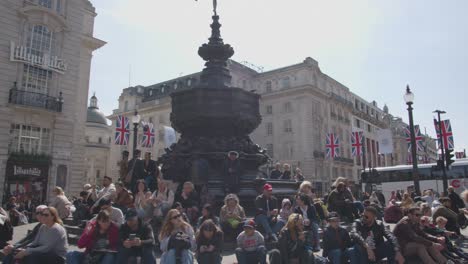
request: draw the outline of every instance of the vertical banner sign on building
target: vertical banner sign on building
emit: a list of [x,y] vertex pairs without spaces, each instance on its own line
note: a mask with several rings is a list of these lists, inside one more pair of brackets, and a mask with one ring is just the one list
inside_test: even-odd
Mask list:
[[389,154],[393,153],[393,140],[392,133],[390,129],[379,129],[377,133],[378,140],[379,144],[379,153],[382,154]]
[[116,125],[115,138],[114,143],[117,145],[127,145],[129,141],[130,132],[130,128],[129,119],[126,117],[122,116],[118,116],[116,120]]
[[447,120],[441,121],[441,127],[439,127],[438,121],[434,118],[434,123],[438,140],[439,150],[441,147],[440,141],[442,140],[443,141],[443,145],[445,149],[454,149],[454,141],[453,134],[450,122],[450,120]]
[[339,137],[334,133],[327,133],[326,140],[326,146],[325,144],[326,150],[326,157],[328,158],[332,158],[339,157],[339,153],[340,149],[339,144]]
[[143,136],[142,140],[141,145],[143,148],[152,148],[155,142],[155,131],[154,126],[152,123],[142,122],[143,130]]
[[363,132],[359,132],[357,131],[351,133],[351,142],[352,152],[352,156],[358,157],[362,156],[363,152]]
[[176,135],[175,131],[172,127],[164,126],[164,139],[166,148],[169,148],[172,144],[176,143]]

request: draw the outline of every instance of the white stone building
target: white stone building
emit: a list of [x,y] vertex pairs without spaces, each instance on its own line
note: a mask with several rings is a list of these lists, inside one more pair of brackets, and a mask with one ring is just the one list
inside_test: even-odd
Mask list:
[[105,42],[93,37],[94,19],[96,15],[95,9],[88,0],[1,0],[0,5],[0,16],[2,20],[0,31],[0,144],[7,147],[0,149],[0,192],[4,198],[12,194],[22,195],[29,194],[40,200],[45,200],[50,189],[56,185],[63,187],[67,193],[74,194],[82,188],[85,172],[84,164],[85,146],[85,125],[91,60],[93,51],[103,46]]
[[[391,127],[383,118],[388,114],[378,107],[376,102],[369,102],[355,94],[347,87],[321,72],[317,61],[309,57],[300,63],[265,72],[258,72],[234,61],[229,62],[232,78],[232,85],[261,94],[260,111],[262,118],[262,123],[251,135],[253,141],[265,148],[272,159],[270,166],[277,162],[290,164],[293,169],[297,167],[301,168],[305,177],[314,183],[318,191],[326,190],[337,177],[343,176],[357,183],[364,160],[352,156],[350,139],[352,131],[363,131],[365,140],[369,147],[365,152],[366,160],[373,167],[389,165],[385,156],[379,154],[377,130]],[[114,121],[117,115],[133,116],[135,109],[142,116],[143,120],[151,122],[162,132],[162,125],[170,125],[171,100],[169,94],[174,90],[189,89],[197,83],[200,72],[185,76],[146,87],[138,86],[124,89],[119,99],[119,106],[109,118]],[[328,132],[336,133],[341,138],[341,154],[339,158],[331,159],[325,157],[325,139]],[[123,149],[131,151],[132,135],[128,146],[112,146],[111,164],[116,164]],[[161,155],[165,147],[161,139],[159,144],[151,150],[154,157]],[[114,166],[115,174],[119,169]],[[163,136],[160,132],[159,139]]]
[[85,157],[85,177],[87,183],[101,185],[103,177],[111,173],[110,154],[110,149],[112,141],[112,130],[108,120],[103,113],[99,111],[97,96],[93,95],[90,100],[90,104],[87,111],[86,130],[85,143],[86,141]]

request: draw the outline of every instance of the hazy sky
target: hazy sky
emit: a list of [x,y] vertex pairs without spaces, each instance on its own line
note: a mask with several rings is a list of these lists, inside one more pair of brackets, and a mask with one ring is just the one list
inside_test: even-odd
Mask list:
[[[402,0],[337,1],[293,0],[289,1],[269,0],[217,0],[224,41],[233,46],[236,52],[233,58],[239,62],[246,61],[269,70],[301,62],[309,56],[317,60],[322,71],[369,101],[376,100],[379,106],[388,105],[392,114],[408,119],[403,96],[408,83],[415,94],[415,123],[427,128],[428,134],[434,135],[432,110],[439,109],[447,111],[445,117],[451,119],[456,149],[461,150],[468,146],[468,119],[466,110],[468,69],[468,1]],[[208,40],[212,0],[96,0],[92,0],[97,10],[94,35],[109,44],[94,53],[91,74],[90,95],[94,92],[98,95],[101,110],[108,114],[118,106],[118,98],[123,88],[137,84],[148,85],[202,70],[203,62],[197,54],[197,48]]]

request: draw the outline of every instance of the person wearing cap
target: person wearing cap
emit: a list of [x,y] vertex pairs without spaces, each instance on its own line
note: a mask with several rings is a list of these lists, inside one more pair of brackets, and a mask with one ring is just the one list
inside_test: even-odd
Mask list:
[[349,234],[347,230],[340,226],[340,216],[335,212],[329,213],[328,220],[328,224],[327,228],[323,231],[323,257],[327,258],[333,264],[341,264],[343,259],[349,260],[351,264],[358,264],[356,253],[353,247],[353,243]]
[[40,205],[36,207],[35,211],[35,215],[38,222],[34,227],[32,231],[27,234],[24,238],[12,245],[11,244],[7,244],[3,249],[2,253],[6,256],[10,255],[10,257],[12,257],[11,253],[16,249],[25,247],[33,241],[38,233],[39,229],[43,225],[42,220],[42,214],[43,210],[47,209],[47,205]]
[[266,264],[266,250],[264,238],[262,234],[255,229],[255,222],[252,218],[248,220],[246,220],[243,226],[245,230],[241,232],[237,238],[237,247],[235,251],[236,257],[239,264],[255,263]]
[[117,257],[117,263],[122,264],[128,263],[129,259],[133,257],[137,258],[141,257],[141,263],[150,264],[156,264],[156,258],[153,249],[155,242],[153,231],[150,225],[144,222],[139,218],[136,210],[132,208],[127,211],[126,218],[126,222],[120,228],[119,235],[121,243]]
[[404,264],[404,259],[401,253],[399,244],[396,238],[390,230],[386,228],[383,222],[377,219],[378,212],[373,206],[365,207],[361,220],[356,220],[353,224],[351,235],[352,239],[357,242],[358,256],[360,263],[365,263],[379,261],[382,259],[387,258],[388,263],[397,263]]
[[278,206],[278,202],[276,198],[272,194],[272,190],[273,190],[271,185],[267,183],[263,187],[263,193],[257,197],[255,201],[256,213],[255,221],[262,226],[266,233],[266,239],[272,239],[273,241],[277,241],[276,234],[272,231],[281,229],[274,226],[276,225],[282,225],[276,221],[276,217],[279,213]]
[[279,179],[282,175],[281,167],[281,163],[276,163],[275,165],[275,169],[271,171],[270,175],[270,179]]
[[[111,221],[117,225],[119,228],[124,222],[124,216],[122,212],[119,208],[113,207],[110,199],[104,198],[99,201],[99,208],[108,212],[110,216]],[[92,218],[95,219],[96,217]]]
[[238,152],[234,151],[229,151],[227,157],[227,158],[224,163],[224,169],[223,167],[224,174],[225,194],[232,193],[238,193],[239,191],[240,180],[241,172],[242,168],[240,163],[239,156]]
[[115,186],[112,182],[112,178],[106,176],[105,175],[102,182],[103,188],[96,193],[96,189],[93,189],[93,193],[94,193],[96,197],[96,201],[92,207],[90,209],[91,214],[99,212],[101,210],[98,207],[100,200],[105,199],[111,199],[114,197],[116,190]]

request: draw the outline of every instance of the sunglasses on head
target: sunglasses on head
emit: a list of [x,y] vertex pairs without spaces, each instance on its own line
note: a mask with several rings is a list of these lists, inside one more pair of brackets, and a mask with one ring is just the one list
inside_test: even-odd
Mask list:
[[181,214],[178,214],[172,217],[171,216],[171,220],[176,219],[182,216]]

